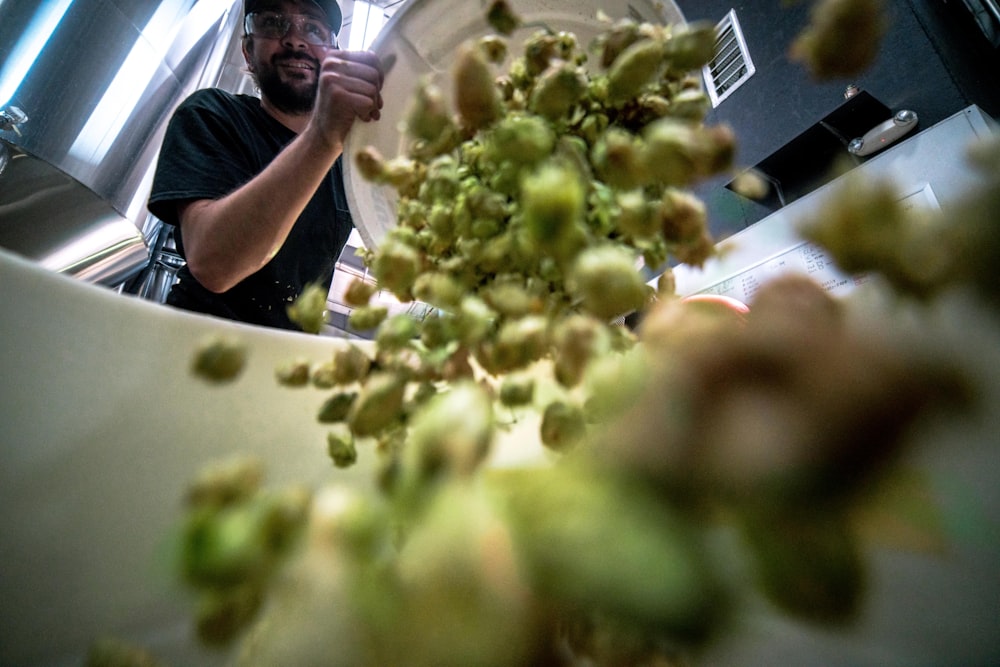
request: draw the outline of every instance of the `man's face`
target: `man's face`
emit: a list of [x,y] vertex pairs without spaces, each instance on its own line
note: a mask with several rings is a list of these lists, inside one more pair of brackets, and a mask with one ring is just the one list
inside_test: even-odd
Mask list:
[[[318,83],[318,75],[321,59],[325,57],[328,47],[313,45],[306,41],[297,27],[292,26],[282,38],[270,38],[254,35],[247,40],[244,50],[248,64],[255,75],[263,97],[280,110],[292,114],[304,114],[310,112],[314,104]],[[327,23],[326,15],[311,1],[284,0],[263,6],[260,11],[267,10],[289,15],[306,15]]]

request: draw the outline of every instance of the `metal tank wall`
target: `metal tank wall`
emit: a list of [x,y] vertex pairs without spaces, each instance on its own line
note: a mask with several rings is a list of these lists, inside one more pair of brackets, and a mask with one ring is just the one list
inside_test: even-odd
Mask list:
[[163,132],[172,110],[190,91],[217,82],[242,17],[240,0],[0,0],[0,245],[52,269],[93,282],[114,285],[140,269],[150,257],[142,231],[147,221],[145,204]]

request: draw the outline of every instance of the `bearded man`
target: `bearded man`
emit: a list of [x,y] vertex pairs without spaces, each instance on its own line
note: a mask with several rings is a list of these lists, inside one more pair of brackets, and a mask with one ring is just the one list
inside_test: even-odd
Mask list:
[[260,97],[233,94],[216,88],[200,90],[181,103],[170,120],[161,150],[148,205],[151,214],[175,227],[178,250],[185,261],[166,303],[183,309],[264,326],[298,330],[287,314],[287,307],[311,283],[330,289],[335,265],[353,228],[343,184],[342,155],[345,139],[354,123],[379,120],[383,71],[374,52],[339,50],[337,39],[343,16],[336,0],[245,0],[243,50],[246,66],[259,87]]

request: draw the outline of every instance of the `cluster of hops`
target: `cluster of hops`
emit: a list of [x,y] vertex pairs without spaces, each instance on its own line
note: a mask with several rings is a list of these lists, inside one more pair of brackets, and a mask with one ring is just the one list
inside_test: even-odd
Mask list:
[[[699,265],[714,252],[703,205],[683,189],[699,179],[729,169],[735,148],[731,131],[702,123],[709,104],[692,72],[711,57],[715,38],[712,25],[664,26],[603,18],[608,29],[590,46],[579,45],[573,34],[540,30],[527,38],[521,56],[511,57],[507,34],[521,22],[502,2],[491,5],[490,21],[499,32],[462,45],[453,69],[454,109],[431,79],[420,82],[406,120],[407,154],[388,159],[369,148],[352,157],[365,177],[398,190],[398,225],[365,260],[378,285],[357,281],[346,290],[352,328],[372,331],[374,353],[348,342],[318,366],[300,359],[277,370],[282,386],[312,385],[331,392],[316,415],[329,428],[328,451],[335,467],[354,465],[361,440],[374,441],[381,499],[357,501],[386,522],[371,525],[379,544],[396,543],[371,587],[352,591],[358,636],[372,633],[370,664],[555,664],[553,636],[565,636],[564,617],[589,624],[591,608],[628,627],[660,624],[678,635],[700,636],[716,613],[714,588],[699,547],[677,516],[645,492],[582,467],[543,478],[529,474],[490,476],[485,487],[480,474],[502,427],[498,408],[538,414],[538,440],[556,453],[572,452],[591,428],[588,401],[590,367],[636,345],[636,337],[614,319],[647,308],[656,294],[643,280],[641,267],[660,268],[671,258]],[[201,531],[212,531],[219,520],[218,502],[193,509],[185,571],[201,587],[216,585],[201,575]],[[376,289],[431,305],[433,313],[420,321],[408,314],[392,315],[373,300]],[[289,313],[309,331],[323,323],[322,303],[309,293],[292,305]],[[615,542],[629,547],[626,565],[636,573],[623,587],[620,553],[585,551],[610,529]],[[367,573],[371,553],[337,542],[338,558]],[[663,556],[674,564],[650,579],[639,566]],[[234,578],[243,590],[258,591],[256,573]],[[252,608],[232,608],[235,629],[256,609]],[[441,627],[440,633],[425,634],[428,607]],[[314,525],[342,522],[317,510]],[[270,557],[260,552],[257,560],[269,572]],[[252,640],[261,652],[269,641],[258,636]],[[378,630],[389,622],[394,640]]]
[[[416,665],[683,665],[729,624],[737,600],[748,592],[732,571],[750,573],[757,590],[790,616],[830,624],[848,623],[861,610],[867,583],[863,536],[905,528],[926,545],[942,533],[911,518],[932,514],[926,488],[901,482],[898,465],[918,427],[970,408],[978,391],[953,345],[932,342],[877,312],[866,321],[804,276],[792,276],[763,286],[746,312],[674,298],[670,271],[660,278],[657,300],[639,277],[638,264],[658,265],[669,256],[698,265],[711,251],[701,203],[683,188],[694,180],[728,168],[734,144],[727,130],[703,125],[704,98],[686,72],[709,58],[714,36],[707,27],[668,28],[627,21],[612,24],[586,54],[570,34],[538,31],[500,75],[517,18],[501,0],[490,6],[489,20],[499,33],[464,46],[456,62],[454,111],[431,81],[422,82],[407,120],[409,152],[389,160],[368,149],[355,157],[366,175],[399,191],[399,225],[366,260],[379,285],[357,282],[347,290],[354,328],[374,330],[374,348],[342,344],[319,366],[300,360],[278,371],[279,383],[329,390],[316,419],[329,427],[328,453],[338,468],[354,464],[365,440],[375,442],[377,492],[333,487],[314,496],[306,517],[304,495],[261,496],[258,469],[238,466],[211,471],[190,492],[183,572],[207,597],[201,632],[219,642],[233,636],[256,614],[266,584],[269,604],[244,645],[241,664]],[[969,200],[961,220],[916,220],[878,183],[835,199],[806,227],[805,234],[828,249],[843,270],[880,273],[887,302],[929,304],[945,290],[967,288],[996,306],[998,144],[976,156],[987,181]],[[552,451],[545,464],[506,468],[485,466],[507,413],[539,416],[538,440]],[[243,359],[240,348],[208,346],[196,367],[207,378],[234,378]],[[432,305],[436,313],[420,321],[370,303],[377,288]],[[305,545],[277,578],[270,576],[302,528]],[[609,321],[635,309],[644,315],[635,334]],[[915,311],[913,318],[929,329],[941,324]],[[868,513],[883,492],[896,500]]]
[[[437,271],[456,278],[463,294],[484,294],[494,282],[515,280],[540,296],[539,308],[555,315],[574,309],[581,297],[571,285],[578,258],[585,249],[603,245],[615,246],[654,269],[673,257],[698,266],[713,252],[701,206],[678,206],[679,189],[731,167],[735,140],[727,127],[706,127],[702,121],[709,105],[698,80],[689,73],[711,58],[715,38],[712,26],[663,27],[627,20],[609,26],[590,49],[580,46],[573,34],[541,30],[526,39],[523,55],[512,60],[502,75],[498,63],[508,60],[508,43],[496,34],[462,45],[453,72],[454,111],[450,110],[436,81],[421,81],[405,123],[409,144],[408,155],[386,158],[370,147],[353,157],[361,172],[369,180],[393,186],[399,192],[399,225],[368,260],[380,284],[401,299],[427,298],[447,312],[456,306],[433,289],[417,295],[416,276]],[[582,309],[603,318],[609,310],[619,314],[640,308],[645,301],[634,294],[623,300],[612,293],[594,310],[592,301]]]
[[207,466],[191,484],[186,497],[187,514],[179,536],[182,575],[199,595],[196,623],[198,637],[207,644],[222,645],[232,640],[256,617],[272,575],[296,542],[308,516],[311,494],[308,490],[294,486],[278,490],[262,489],[263,469],[260,461],[246,456]]
[[[377,379],[393,384],[392,401],[381,410],[403,417],[384,420],[388,429],[406,421],[406,396],[429,397],[439,382],[479,377],[478,370],[495,379],[525,370],[540,360],[555,361],[557,381],[568,390],[577,385],[592,357],[634,344],[629,332],[611,322],[648,306],[656,294],[642,279],[641,267],[662,268],[670,258],[698,266],[714,252],[703,204],[683,189],[697,180],[731,168],[735,140],[729,128],[704,125],[708,102],[693,71],[712,57],[715,35],[711,25],[663,26],[628,19],[615,23],[605,16],[606,29],[591,45],[580,45],[573,34],[542,29],[527,36],[520,55],[513,54],[506,35],[521,22],[504,3],[492,3],[489,19],[498,32],[461,45],[452,74],[454,107],[448,105],[438,81],[420,81],[405,120],[407,154],[388,158],[370,146],[352,157],[365,178],[398,191],[398,224],[365,259],[379,286],[404,302],[416,300],[430,305],[434,312],[419,323],[406,314],[392,317],[359,288],[349,323],[354,329],[375,331]],[[565,433],[579,433],[583,406],[564,402],[539,407],[551,415],[544,442],[566,444]],[[530,395],[507,384],[501,394],[507,404],[530,405]]]

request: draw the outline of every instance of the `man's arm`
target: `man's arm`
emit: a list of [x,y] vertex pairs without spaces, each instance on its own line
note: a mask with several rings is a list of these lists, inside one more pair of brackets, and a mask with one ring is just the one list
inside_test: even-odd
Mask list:
[[[316,103],[313,112],[296,138],[259,174],[237,190],[218,200],[198,200],[179,204],[178,213],[188,266],[195,278],[207,289],[214,292],[224,292],[265,265],[281,247],[296,221],[342,152],[345,136],[355,120],[378,120],[381,101],[382,72],[377,57],[369,52],[334,52],[322,62]],[[297,119],[272,112],[280,120],[294,129]]]

